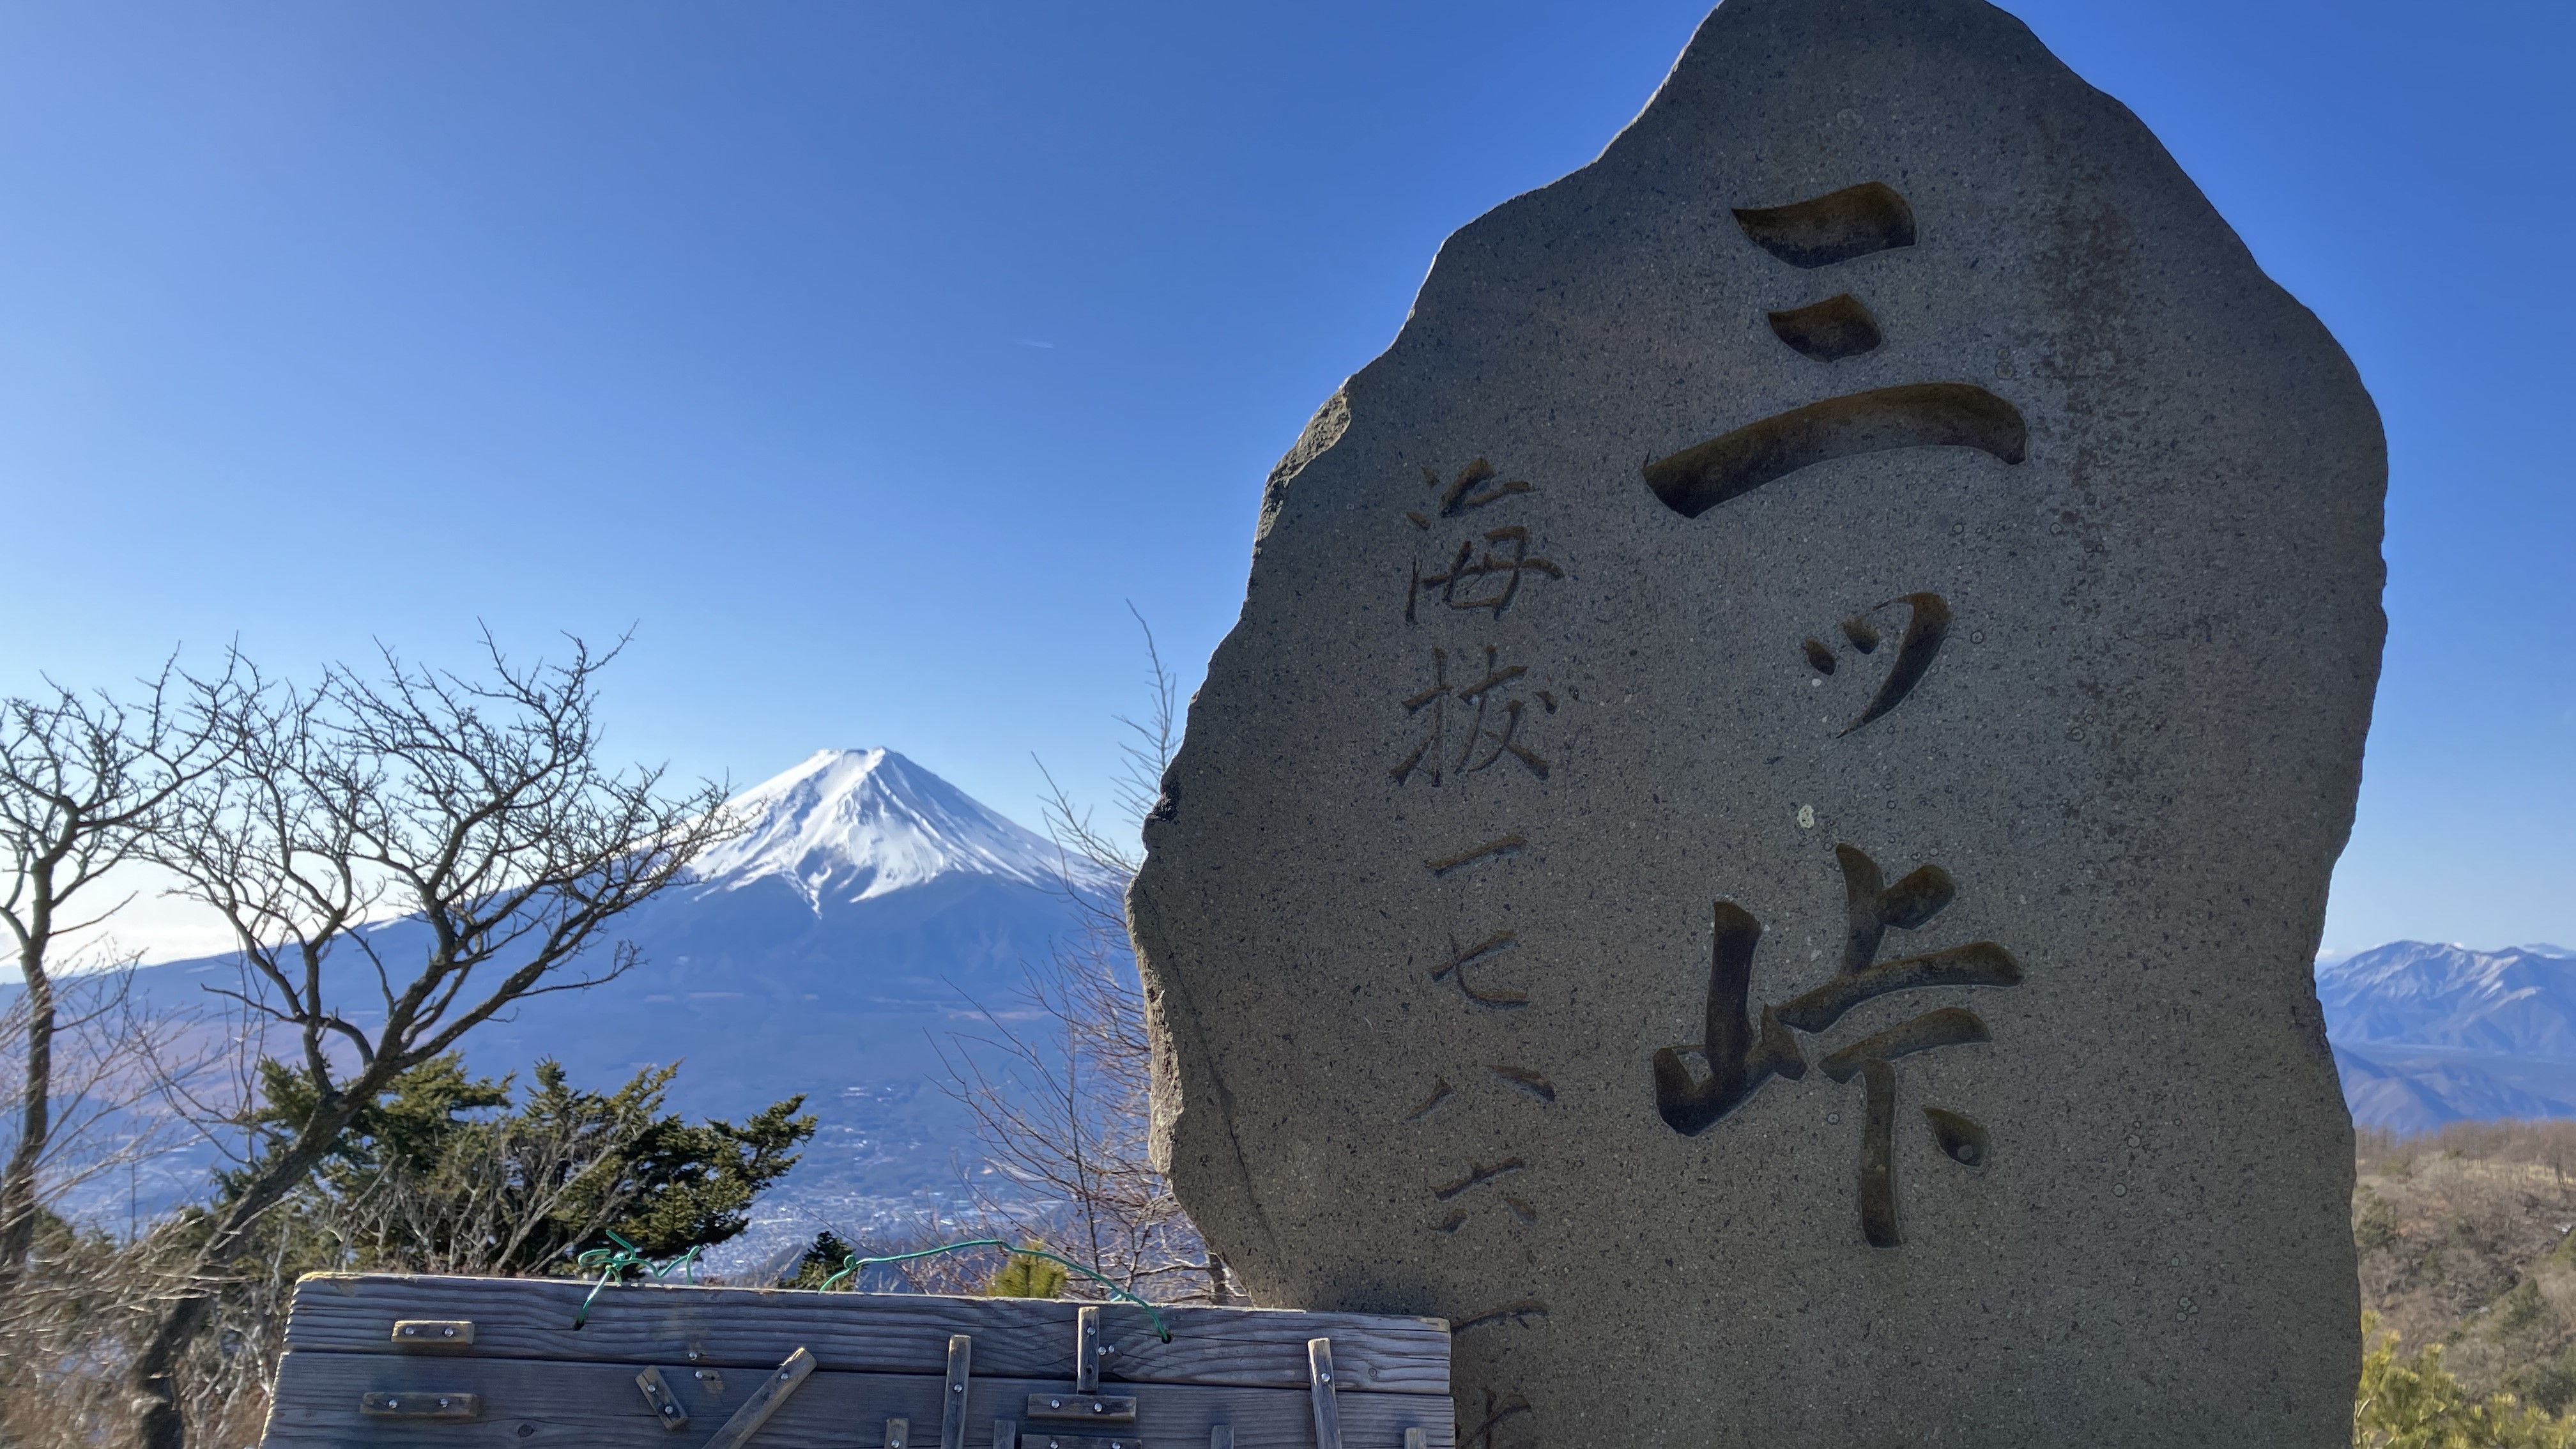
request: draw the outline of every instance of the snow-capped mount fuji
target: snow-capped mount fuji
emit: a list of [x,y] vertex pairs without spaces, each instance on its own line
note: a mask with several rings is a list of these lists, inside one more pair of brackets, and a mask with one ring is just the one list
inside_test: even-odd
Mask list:
[[688,895],[737,890],[769,878],[790,883],[819,914],[825,905],[868,901],[956,874],[981,875],[1039,888],[1114,891],[1120,884],[1096,866],[983,805],[892,749],[821,750],[794,767],[734,797],[729,807],[748,823],[743,834],[712,849],[697,862]]
[[1019,1029],[1044,1028],[1021,1008],[1027,973],[1086,926],[1080,897],[1112,905],[1125,884],[890,749],[824,750],[733,798],[745,830],[696,861],[690,879],[635,913],[620,933],[640,949],[642,964],[606,988],[537,998],[480,1034],[468,1051],[478,1071],[522,1071],[540,1055],[557,1055],[582,1085],[615,1086],[647,1063],[683,1062],[671,1102],[686,1114],[740,1115],[800,1092],[823,1124],[796,1173],[763,1202],[752,1240],[772,1246],[808,1240],[819,1226],[859,1227],[870,1212],[924,1192],[954,1191],[956,1163],[972,1147],[965,1111],[940,1090],[958,1037],[991,1035],[997,1017]]
[[[891,749],[824,750],[733,798],[746,829],[698,860],[688,878],[618,922],[609,935],[637,947],[638,964],[605,986],[526,998],[463,1041],[470,1071],[525,1080],[541,1057],[562,1061],[576,1087],[611,1091],[646,1066],[682,1063],[668,1105],[687,1116],[740,1116],[800,1093],[822,1124],[797,1171],[762,1203],[756,1237],[769,1246],[808,1239],[818,1226],[860,1227],[870,1213],[924,1192],[953,1191],[955,1162],[971,1145],[964,1110],[940,1091],[956,1035],[991,1035],[997,1022],[1045,1033],[1021,1002],[1026,973],[1086,926],[1079,897],[1113,905],[1124,881],[1080,860]],[[229,981],[232,957],[156,965],[136,974],[137,991],[194,1005],[204,983]],[[397,921],[370,930],[371,945],[398,961],[417,947],[418,923]],[[350,952],[345,997],[359,1018],[374,987]],[[174,1182],[203,1182],[202,1164],[179,1164]]]
[[863,991],[879,1010],[998,1002],[1017,993],[1026,965],[1043,960],[1078,921],[1077,895],[1112,903],[1125,883],[982,803],[896,751],[881,749],[822,751],[734,797],[729,806],[745,828],[695,862],[689,879],[636,913],[623,932],[639,946],[645,963],[619,985],[652,983],[641,999],[652,1004],[768,998],[809,1002],[827,1013],[836,994]]

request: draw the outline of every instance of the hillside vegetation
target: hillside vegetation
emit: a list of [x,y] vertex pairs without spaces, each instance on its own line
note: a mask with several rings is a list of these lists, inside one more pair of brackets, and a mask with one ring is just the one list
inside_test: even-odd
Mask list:
[[2576,1121],[2455,1123],[2430,1133],[2403,1137],[2370,1129],[2361,1133],[2352,1216],[2364,1308],[2411,1353],[2440,1345],[2440,1364],[2473,1397],[2509,1392],[2523,1404],[2561,1416],[2576,1408]]

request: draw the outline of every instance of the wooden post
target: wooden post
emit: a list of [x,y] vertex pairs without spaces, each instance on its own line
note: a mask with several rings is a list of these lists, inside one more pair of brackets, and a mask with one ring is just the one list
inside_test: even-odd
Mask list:
[[957,1334],[949,1337],[947,1368],[941,1434],[941,1449],[965,1449],[966,1425],[972,1345],[971,1335]]
[[1078,1329],[1076,1391],[1085,1394],[1096,1393],[1099,1387],[1100,1333],[1101,1311],[1098,1306],[1082,1306],[1078,1312]]
[[1309,1340],[1310,1385],[1317,1449],[1342,1449],[1329,1337]]
[[637,1375],[635,1380],[656,1419],[666,1431],[676,1431],[687,1427],[690,1418],[684,1407],[671,1391],[656,1367],[648,1366]]
[[706,1449],[740,1449],[814,1371],[817,1362],[806,1348],[798,1346],[776,1371],[764,1377],[762,1383],[708,1442]]

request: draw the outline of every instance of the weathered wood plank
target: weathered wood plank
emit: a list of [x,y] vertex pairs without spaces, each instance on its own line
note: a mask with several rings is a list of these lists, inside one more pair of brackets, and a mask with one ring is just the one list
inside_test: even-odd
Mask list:
[[970,1335],[959,1334],[950,1336],[941,1435],[941,1449],[965,1449],[965,1442],[971,1374],[972,1339]]
[[1332,1341],[1326,1337],[1311,1339],[1308,1345],[1310,1369],[1310,1398],[1317,1449],[1344,1449],[1339,1417]]
[[[707,1442],[708,1449],[741,1449],[787,1404],[799,1388],[811,1378],[818,1366],[813,1356],[801,1345],[772,1373],[766,1376]],[[279,1399],[283,1397],[284,1372],[281,1366]],[[277,1420],[273,1409],[271,1422],[272,1434]]]
[[652,1411],[665,1430],[676,1430],[686,1427],[690,1417],[679,1399],[671,1391],[657,1368],[647,1366],[636,1377],[636,1382]]
[[1078,1311],[1076,1378],[1077,1392],[1092,1393],[1098,1391],[1103,1346],[1100,1310],[1097,1306],[1084,1305]]
[[[734,1406],[669,1363],[663,1377],[694,1419],[684,1430],[664,1434],[634,1383],[638,1365],[326,1352],[298,1348],[284,1356],[265,1449],[343,1449],[356,1442],[380,1449],[694,1449],[716,1444],[714,1428]],[[1216,1427],[1230,1427],[1235,1449],[1315,1449],[1308,1391],[1155,1384],[1137,1386],[1138,1422],[1117,1436],[1152,1449],[1190,1449],[1219,1442]],[[896,1417],[923,1424],[942,1410],[946,1376],[823,1372],[814,1372],[759,1428],[748,1449],[847,1449],[872,1437],[866,1428]],[[1452,1403],[1446,1396],[1353,1392],[1337,1396],[1342,1435],[1348,1449],[1400,1449],[1410,1428],[1423,1429],[1425,1449],[1455,1449]],[[411,1422],[360,1417],[362,1395],[422,1391],[477,1394],[482,1417],[472,1422]],[[1030,1394],[1047,1389],[1045,1381],[978,1375],[971,1381],[968,1410],[978,1423],[1011,1424]],[[970,1449],[989,1449],[989,1440],[969,1434]]]
[[602,1291],[583,1330],[569,1328],[587,1284],[573,1281],[394,1275],[310,1275],[298,1287],[287,1335],[290,1348],[392,1354],[391,1325],[398,1319],[474,1320],[477,1355],[524,1359],[655,1362],[769,1370],[796,1346],[808,1346],[824,1366],[834,1370],[942,1374],[948,1336],[970,1333],[981,1372],[1063,1381],[1073,1378],[1080,1307],[1098,1306],[1103,1324],[1101,1376],[1112,1381],[1307,1388],[1309,1338],[1331,1337],[1341,1386],[1356,1390],[1446,1395],[1450,1389],[1448,1325],[1439,1319],[1252,1309],[1164,1308],[1174,1340],[1160,1343],[1145,1312],[1128,1304],[1085,1305],[1064,1301],[634,1285]]
[[[1067,1421],[1125,1425],[1135,1422],[1138,1401],[1132,1396],[1107,1396],[1077,1392],[1067,1393],[1058,1391],[1030,1395],[1023,1417],[1031,1421]],[[1062,1427],[1058,1423],[1046,1427]]]
[[480,1415],[481,1401],[477,1394],[434,1387],[417,1391],[398,1391],[367,1393],[360,1397],[357,1410],[362,1417],[375,1419],[458,1421],[474,1419]]
[[474,1323],[469,1320],[430,1321],[402,1320],[392,1325],[391,1340],[405,1349],[426,1350],[470,1348],[474,1343]]

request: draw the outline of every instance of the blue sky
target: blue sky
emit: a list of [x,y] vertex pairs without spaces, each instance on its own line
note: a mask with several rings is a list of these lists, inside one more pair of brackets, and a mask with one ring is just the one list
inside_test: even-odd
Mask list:
[[[562,3],[61,5],[0,3],[0,494],[9,524],[0,687],[126,679],[178,644],[203,661],[230,639],[287,673],[390,643],[428,661],[466,663],[478,620],[530,653],[562,631],[639,634],[609,683],[617,749],[749,783],[824,745],[891,745],[1022,820],[1036,819],[1036,753],[1084,793],[1105,797],[1118,714],[1142,699],[1130,599],[1192,680],[1239,600],[1260,479],[1318,400],[1389,341],[1440,239],[1486,208],[1585,163],[1643,103],[1704,12],[1696,3],[987,5]],[[2011,7],[2073,67],[2143,115],[2278,279],[2336,330],[2380,403],[2391,439],[2389,646],[2357,832],[2338,875],[2328,948],[2409,936],[2494,944],[2576,936],[2576,666],[2570,665],[2569,289],[2576,6],[2050,0]]]

